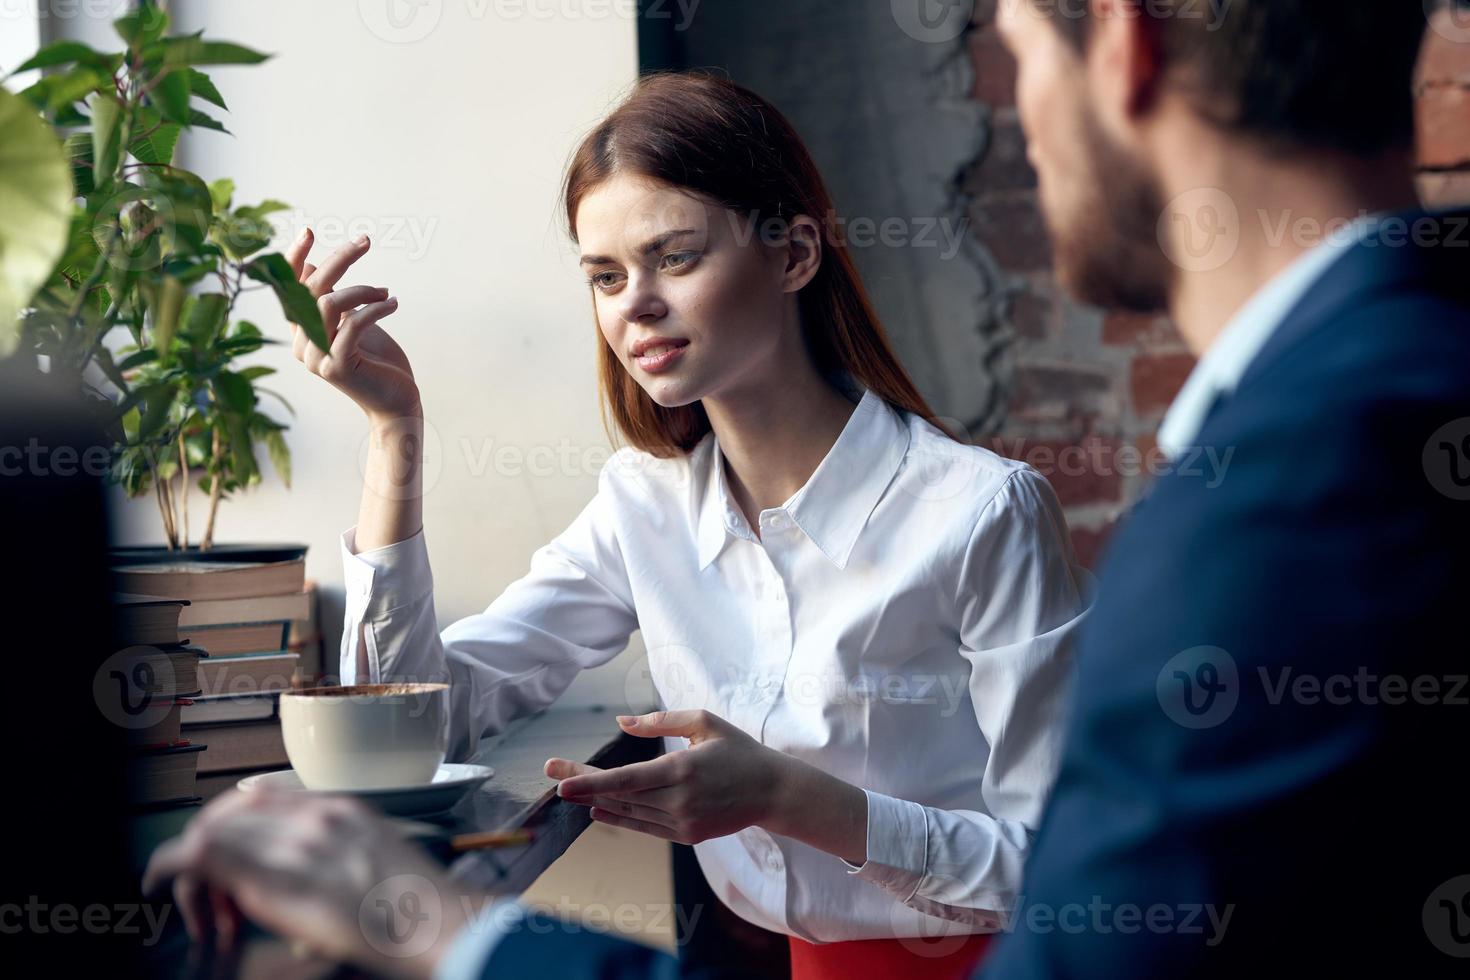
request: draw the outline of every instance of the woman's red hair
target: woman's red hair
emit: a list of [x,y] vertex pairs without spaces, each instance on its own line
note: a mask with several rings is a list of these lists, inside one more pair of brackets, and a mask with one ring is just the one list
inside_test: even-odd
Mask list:
[[[817,369],[835,383],[844,384],[846,375],[896,408],[933,420],[934,415],[891,349],[847,249],[834,230],[835,210],[820,174],[796,130],[776,108],[756,94],[729,81],[701,73],[665,73],[648,76],[578,147],[569,165],[563,196],[570,236],[576,241],[576,217],[581,202],[595,187],[618,173],[642,176],[697,195],[750,219],[753,228],[770,219],[815,218],[823,229],[824,256],[818,272],[798,296],[805,340]],[[637,383],[604,339],[599,345],[599,372],[605,413],[631,446],[664,458],[688,452],[711,430],[707,415],[699,402],[679,408],[660,407]]]

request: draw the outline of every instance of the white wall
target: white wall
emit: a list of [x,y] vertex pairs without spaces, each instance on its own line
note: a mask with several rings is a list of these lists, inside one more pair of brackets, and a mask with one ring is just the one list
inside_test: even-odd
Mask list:
[[[32,55],[39,46],[39,25],[38,8],[31,2],[18,3],[13,0],[0,0],[0,76],[6,75]],[[6,81],[5,87],[12,92],[18,92],[32,84],[38,75],[31,72]]]
[[[596,405],[593,322],[586,287],[557,218],[558,186],[575,143],[637,76],[636,25],[616,4],[589,6],[581,18],[536,16],[565,5],[474,0],[175,0],[174,15],[180,27],[277,53],[261,67],[210,69],[231,110],[225,120],[235,137],[200,132],[182,149],[181,162],[208,179],[230,176],[238,183],[237,203],[279,197],[297,208],[282,215],[281,246],[307,220],[318,230],[319,252],[365,230],[376,246],[344,282],[389,286],[401,300],[400,311],[384,323],[414,363],[431,427],[424,516],[441,626],[481,608],[526,569],[531,552],[565,527],[596,490],[596,470],[607,454]],[[341,611],[338,536],[357,518],[364,425],[360,410],[294,360],[287,345],[251,358],[281,371],[262,383],[280,391],[299,412],[288,433],[295,475],[289,492],[271,472],[255,491],[221,505],[217,542],[298,540],[309,544],[308,571],[329,593],[323,608],[329,659],[335,655]],[[636,677],[637,643],[618,663],[583,677],[568,699],[622,705],[629,668]],[[123,506],[122,541],[157,542],[161,534],[152,497]],[[263,293],[246,296],[240,313],[274,337],[290,338],[275,302]],[[191,534],[198,537],[205,501],[196,491],[191,510]],[[503,448],[542,455],[530,458],[496,454]]]

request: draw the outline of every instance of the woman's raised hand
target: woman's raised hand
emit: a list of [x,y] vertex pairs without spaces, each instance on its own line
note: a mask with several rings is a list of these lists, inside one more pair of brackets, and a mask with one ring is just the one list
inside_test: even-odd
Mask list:
[[391,420],[421,412],[419,393],[407,356],[378,322],[397,310],[398,302],[386,288],[359,285],[336,288],[345,272],[371,248],[365,235],[339,248],[318,266],[307,261],[315,236],[307,228],[284,254],[296,274],[316,298],[331,351],[323,353],[297,324],[292,324],[294,356],[310,370],[346,394],[373,420]]

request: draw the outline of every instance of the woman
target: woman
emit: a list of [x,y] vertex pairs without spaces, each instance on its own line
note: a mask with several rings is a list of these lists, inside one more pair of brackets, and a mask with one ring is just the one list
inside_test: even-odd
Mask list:
[[[565,532],[535,555],[529,572],[484,611],[438,631],[421,517],[419,443],[424,409],[407,358],[377,323],[397,308],[384,290],[336,283],[369,246],[360,240],[312,267],[308,232],[288,255],[319,302],[333,340],[326,355],[296,330],[295,355],[367,412],[373,433],[359,523],[342,536],[349,598],[342,651],[343,683],[445,676],[452,682],[451,760],[471,756],[478,738],[554,701],[580,670],[608,662],[640,628],[664,712],[619,721],[629,733],[668,739],[666,756],[605,774],[558,759],[546,764],[565,798],[591,806],[594,820],[693,844],[714,891],[745,920],[789,936],[796,976],[822,976],[860,955],[865,975],[968,972],[1014,905],[1031,839],[1056,770],[1068,637],[1085,608],[1063,518],[1051,488],[1034,470],[955,440],[941,430],[890,349],[831,220],[834,210],[811,159],[788,121],[759,97],[726,81],[690,74],[647,78],[576,150],[565,187],[565,213],[595,302],[604,404],[626,447],[604,468],[595,498]],[[946,958],[913,937],[958,936]]]

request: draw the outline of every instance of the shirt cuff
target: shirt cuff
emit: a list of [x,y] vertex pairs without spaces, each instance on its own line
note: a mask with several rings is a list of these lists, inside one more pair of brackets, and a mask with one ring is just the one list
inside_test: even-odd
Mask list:
[[525,915],[525,908],[513,900],[504,900],[488,906],[461,929],[435,967],[432,980],[478,980],[486,974],[486,967],[503,938],[519,926]]
[[927,871],[928,830],[926,809],[919,804],[864,790],[867,804],[866,862],[858,867],[841,858],[849,872],[898,896],[906,904],[916,893]]
[[422,529],[412,537],[388,546],[357,554],[354,525],[341,535],[341,546],[347,614],[358,621],[376,618],[402,606],[419,601],[433,592],[432,577],[424,534]]

